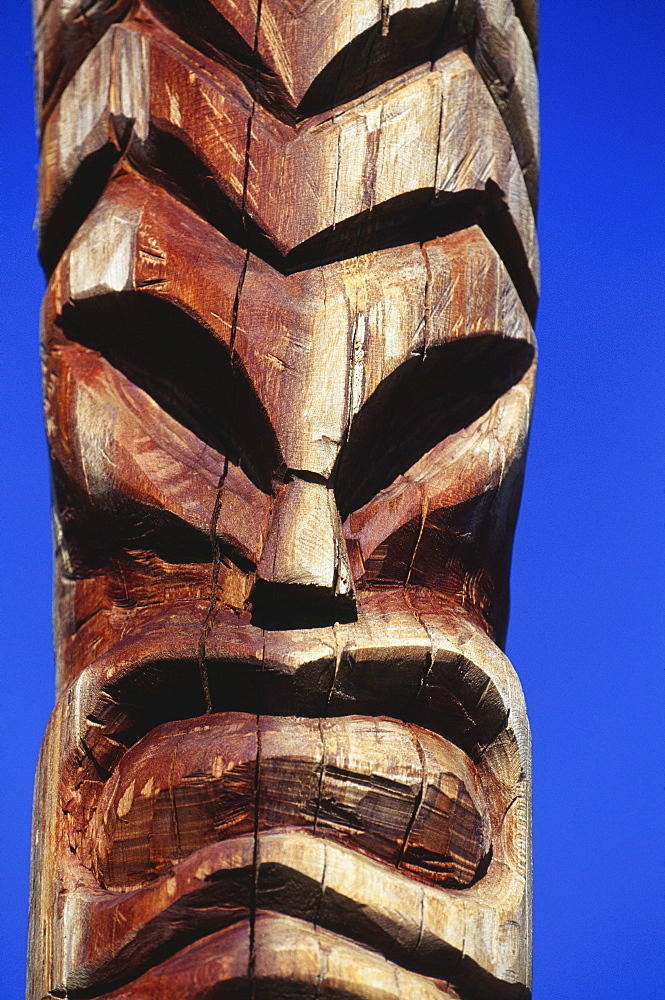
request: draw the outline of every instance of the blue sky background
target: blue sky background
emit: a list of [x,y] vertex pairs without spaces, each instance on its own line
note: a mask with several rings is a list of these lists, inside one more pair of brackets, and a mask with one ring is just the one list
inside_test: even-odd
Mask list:
[[[616,0],[541,0],[542,185],[539,230],[542,251],[543,297],[537,325],[541,369],[527,477],[514,557],[512,613],[508,649],[525,687],[534,740],[534,1000],[649,1000],[663,995],[665,976],[665,821],[664,810],[665,676],[663,591],[665,505],[663,392],[665,305],[664,221],[665,5],[659,0],[630,4]],[[8,999],[23,996],[31,795],[36,756],[53,700],[50,606],[51,550],[48,479],[38,371],[38,310],[44,283],[36,259],[33,226],[37,153],[32,105],[30,14],[28,0],[3,0],[0,235],[2,467],[1,689],[2,789],[2,994]]]

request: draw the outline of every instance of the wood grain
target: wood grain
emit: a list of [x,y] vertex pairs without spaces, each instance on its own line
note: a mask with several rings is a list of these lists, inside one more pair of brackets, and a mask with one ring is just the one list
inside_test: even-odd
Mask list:
[[[489,848],[487,812],[475,773],[461,752],[441,738],[379,718],[372,723],[361,717],[318,720],[262,717],[232,712],[158,727],[123,758],[104,788],[90,833],[95,849],[94,871],[103,887],[127,889],[146,882],[202,846],[257,829],[302,827],[324,838],[331,838],[443,885],[460,887],[472,881]],[[255,787],[256,767],[260,767],[258,791]],[[281,788],[279,798],[272,797],[274,788]]]
[[380,1000],[526,1000],[530,995],[530,752],[528,724],[517,674],[500,649],[507,626],[510,552],[523,475],[536,365],[534,327],[539,281],[535,217],[538,163],[535,2],[475,0],[35,0],[40,151],[40,253],[48,278],[42,318],[45,413],[54,484],[56,701],[40,757],[35,794],[28,999],[181,998]]

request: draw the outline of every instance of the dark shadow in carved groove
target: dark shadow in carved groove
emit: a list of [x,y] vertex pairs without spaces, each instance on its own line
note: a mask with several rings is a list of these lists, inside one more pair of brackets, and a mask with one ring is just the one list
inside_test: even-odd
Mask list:
[[[453,983],[465,1000],[528,1000],[530,993],[523,985],[498,979],[457,949],[440,941],[414,953],[413,946],[395,939],[374,915],[351,899],[331,890],[326,891],[323,919],[316,920],[322,909],[321,884],[309,875],[285,864],[272,862],[260,864],[256,889],[260,907],[263,911],[283,914],[314,923],[377,951],[405,969]],[[247,866],[234,869],[222,869],[207,876],[203,887],[187,893],[145,924],[143,932],[104,965],[87,971],[85,982],[94,984],[85,987],[73,977],[66,995],[73,1000],[90,1000],[109,990],[130,983],[140,975],[176,954],[189,944],[243,919],[251,904],[254,867]],[[324,996],[339,1000],[346,999],[335,992]],[[297,995],[279,990],[279,998]]]
[[[95,504],[85,492],[70,479],[57,458],[52,458],[52,486],[60,516],[60,520],[67,543],[68,561],[72,578],[83,579],[117,561],[132,564],[137,556],[155,557],[166,564],[186,566],[211,563],[211,546],[209,532],[195,526],[170,511],[116,493],[113,498],[112,507]],[[254,572],[255,564],[230,536],[217,535],[223,558],[232,562],[245,573]],[[128,606],[124,587],[120,587],[115,599],[117,604]]]
[[[208,659],[213,712],[230,711],[257,714],[269,704],[271,716],[295,716],[313,718],[355,715],[383,716],[413,723],[444,736],[476,760],[508,722],[504,703],[485,673],[472,662],[457,654],[439,663],[424,692],[420,686],[421,662],[408,671],[407,659],[389,669],[380,649],[374,659],[367,657],[357,664],[349,653],[336,673],[334,655],[300,665],[295,671],[287,671],[283,664],[253,659],[249,661],[222,659],[211,652]],[[196,657],[187,658],[164,651],[159,659],[141,658],[121,676],[106,685],[89,716],[97,730],[121,746],[130,747],[161,723],[202,716],[206,707],[200,684]],[[113,759],[100,759],[99,765],[110,772],[116,764],[114,745],[109,746]]]
[[297,107],[296,112],[299,119],[308,118],[361,97],[383,84],[418,66],[436,61],[447,51],[463,43],[459,25],[454,17],[455,4],[449,0],[436,0],[418,8],[401,10],[391,15],[389,33],[382,37],[380,22],[358,35],[336,54],[312,81]]
[[381,383],[354,418],[347,443],[341,451],[334,473],[336,499],[342,520],[371,500],[446,437],[466,427],[485,413],[499,398],[522,378],[532,363],[535,349],[525,341],[488,334],[456,340],[430,348],[424,356],[416,355],[401,365]]
[[[229,869],[223,868],[208,874],[202,887],[186,893],[145,924],[141,934],[131,940],[103,965],[87,970],[84,981],[71,981],[69,996],[74,1000],[85,1000],[126,984],[173,955],[191,943],[245,917],[251,905],[253,865]],[[413,954],[412,947],[395,939],[386,928],[360,905],[333,890],[327,889],[321,925],[375,950],[407,969],[422,974],[423,955]],[[256,889],[261,909],[316,923],[322,912],[321,883],[305,873],[278,861],[260,864]],[[453,980],[459,989],[470,988],[462,995],[471,998],[490,996],[512,1000],[526,997],[522,987],[499,981],[453,948],[441,946],[425,958],[428,975]],[[483,867],[491,862],[491,850]]]
[[75,232],[88,216],[103,193],[111,173],[121,154],[116,144],[110,141],[86,158],[77,170],[62,196],[50,214],[43,213],[39,229],[39,258],[47,277],[52,273]]
[[283,259],[280,269],[287,273],[305,270],[317,265],[350,258],[387,248],[428,241],[476,226],[480,228],[501,258],[532,323],[535,319],[538,300],[538,293],[521,237],[498,185],[490,179],[483,190],[468,189],[457,192],[437,192],[432,188],[421,188],[397,196],[321,231],[291,250]]
[[[245,248],[285,275],[384,249],[429,240],[478,225],[502,259],[532,323],[535,318],[538,294],[521,238],[499,186],[488,180],[485,189],[438,193],[430,187],[404,193],[322,230],[282,255],[270,236],[249,216],[244,218],[232,191],[222,190],[223,178],[215,177],[212,167],[178,137],[151,124],[145,146],[129,141],[128,156],[136,168],[146,177],[156,182],[238,246]],[[113,143],[85,160],[51,216],[45,217],[40,240],[42,264],[49,276],[70,240],[102,194],[120,153]],[[79,201],[79,184],[83,184],[85,197]],[[129,140],[126,135],[120,138],[125,145]]]
[[150,395],[169,414],[243,470],[259,489],[270,494],[274,477],[280,473],[284,465],[278,443],[268,417],[237,356],[232,359],[227,346],[212,332],[171,303],[144,292],[126,292],[115,295],[100,295],[65,306],[60,323],[68,337],[99,352],[114,366]]

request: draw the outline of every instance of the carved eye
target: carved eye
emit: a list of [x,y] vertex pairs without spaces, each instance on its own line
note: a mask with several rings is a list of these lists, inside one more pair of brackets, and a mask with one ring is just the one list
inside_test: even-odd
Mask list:
[[227,346],[212,333],[166,300],[139,292],[127,292],[119,294],[95,296],[64,308],[61,323],[67,337],[99,352],[114,366],[145,391],[169,414],[243,470],[257,487],[268,493],[273,479],[283,462],[275,434],[263,407],[237,358],[232,359]]
[[[112,523],[105,522],[103,528],[104,554],[107,559],[115,544],[118,554],[122,551],[145,558],[154,556],[163,562],[172,565],[201,563],[208,564],[211,560],[211,544],[209,534],[195,528],[167,511],[151,509],[138,504],[126,504]],[[255,565],[242,550],[239,544],[227,536],[217,539],[224,558],[233,562],[244,572],[253,572]]]
[[522,378],[533,360],[534,348],[525,341],[488,334],[457,340],[433,347],[422,356],[415,356],[401,365],[383,381],[357,414],[352,424],[348,441],[340,455],[335,473],[336,495],[342,519],[366,504],[446,437],[466,427],[489,409],[499,398]]

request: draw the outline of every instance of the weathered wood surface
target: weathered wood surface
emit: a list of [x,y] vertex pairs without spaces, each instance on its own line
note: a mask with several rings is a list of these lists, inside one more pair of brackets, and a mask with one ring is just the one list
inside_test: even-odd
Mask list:
[[40,251],[49,279],[43,313],[45,404],[55,495],[57,704],[47,731],[36,785],[28,999],[190,997],[520,1000],[529,996],[530,930],[529,735],[519,681],[499,647],[505,636],[511,542],[521,486],[535,371],[534,321],[539,283],[534,218],[538,147],[535,2],[502,0],[37,0],[35,18],[41,132]]

